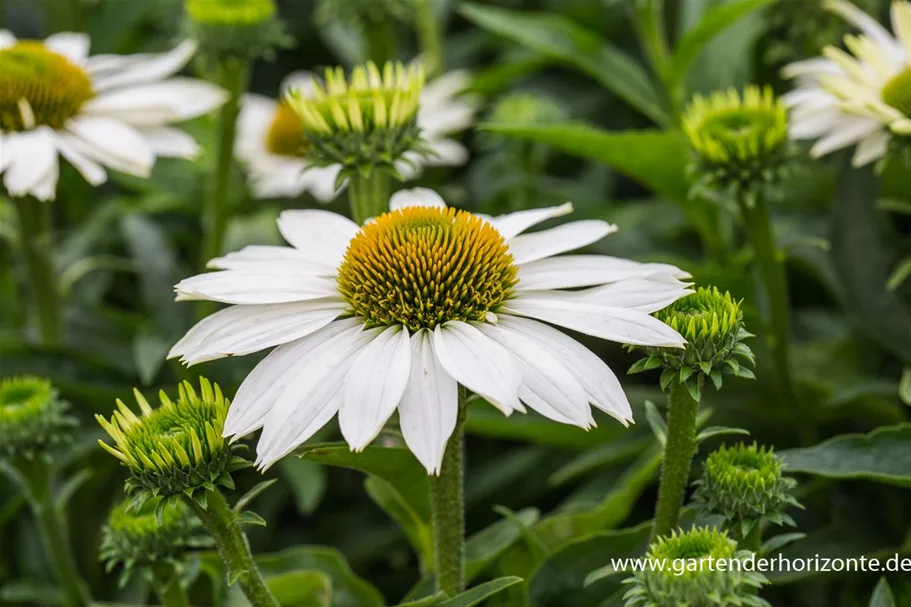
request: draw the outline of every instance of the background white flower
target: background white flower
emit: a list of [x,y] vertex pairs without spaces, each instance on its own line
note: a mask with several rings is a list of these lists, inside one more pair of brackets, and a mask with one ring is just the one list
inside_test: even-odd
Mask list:
[[225,102],[227,94],[219,88],[203,81],[186,78],[169,78],[187,63],[195,51],[195,43],[186,41],[164,54],[110,55],[88,56],[90,41],[84,33],[56,33],[43,41],[18,41],[10,31],[0,30],[0,173],[4,174],[3,182],[10,196],[32,195],[41,200],[54,199],[59,170],[58,152],[94,186],[106,181],[105,167],[142,177],[148,176],[157,156],[192,158],[199,152],[196,142],[184,132],[167,125],[207,113]]
[[596,255],[559,255],[598,241],[617,228],[601,220],[578,221],[530,234],[521,233],[542,221],[570,213],[572,205],[522,211],[490,219],[451,209],[431,190],[410,190],[393,195],[390,212],[361,227],[341,215],[319,210],[283,211],[278,220],[279,230],[292,247],[252,246],[212,261],[209,266],[222,271],[187,278],[175,287],[179,300],[203,299],[234,304],[196,324],[169,353],[189,364],[276,347],[243,382],[231,407],[225,429],[226,435],[242,436],[263,428],[257,452],[259,466],[267,467],[300,445],[338,413],[342,434],[352,449],[361,450],[374,439],[396,408],[406,443],[430,473],[438,473],[446,443],[456,423],[458,383],[484,398],[507,415],[529,407],[550,419],[587,428],[593,424],[590,403],[625,423],[631,419],[631,408],[615,375],[600,358],[550,324],[625,344],[682,347],[683,337],[649,314],[691,292],[679,268]]
[[845,43],[851,54],[833,47],[825,47],[822,57],[792,63],[784,68],[783,76],[797,80],[798,88],[783,96],[783,101],[792,108],[790,134],[795,139],[819,139],[810,150],[815,158],[857,143],[857,147],[852,161],[855,167],[865,165],[885,155],[891,135],[911,135],[911,2],[895,1],[890,7],[894,36],[874,19],[849,2],[842,0],[826,0],[825,5],[860,29],[863,35],[845,37]]

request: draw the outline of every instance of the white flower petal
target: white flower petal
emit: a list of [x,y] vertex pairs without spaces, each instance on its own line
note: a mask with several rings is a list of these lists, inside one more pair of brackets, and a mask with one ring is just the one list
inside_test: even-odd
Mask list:
[[814,144],[810,151],[812,157],[819,157],[854,144],[881,127],[880,123],[872,119],[849,117],[843,117],[833,129],[831,134],[821,139]]
[[32,130],[17,133],[15,139],[15,155],[11,151],[4,174],[4,184],[10,197],[19,197],[31,194],[43,201],[54,199],[56,183],[59,167],[55,133],[50,127],[42,126]]
[[85,103],[82,108],[82,113],[89,116],[103,116],[116,118],[135,126],[146,127],[154,127],[184,120],[208,113],[224,104],[228,97],[227,92],[220,88],[204,81],[185,78],[175,78],[164,81],[142,84],[101,94]]
[[390,211],[398,210],[403,208],[416,206],[442,208],[446,208],[446,203],[438,193],[428,188],[413,188],[415,189],[401,190],[393,194],[389,202]]
[[334,276],[336,271],[335,267],[313,260],[302,250],[284,246],[250,245],[239,251],[229,253],[222,257],[211,259],[206,266],[211,269],[232,270],[241,270],[257,272],[267,272],[270,267],[277,268],[282,268],[290,273],[312,274],[323,276]]
[[229,409],[223,434],[226,437],[234,436],[240,438],[260,428],[277,399],[288,384],[296,380],[298,375],[293,369],[295,365],[305,360],[319,345],[337,338],[340,335],[352,331],[359,332],[362,323],[353,317],[335,321],[306,337],[276,348],[254,368],[241,384]]
[[179,158],[190,160],[194,159],[199,155],[200,147],[192,137],[179,129],[166,127],[156,127],[154,128],[144,128],[139,131],[153,151],[157,156]]
[[506,303],[504,311],[518,315],[533,318],[558,325],[593,336],[625,344],[670,347],[682,347],[685,343],[683,337],[664,323],[643,312],[621,308],[545,300],[535,300],[521,296]]
[[352,450],[361,451],[376,437],[401,400],[407,385],[411,368],[411,345],[408,331],[396,326],[387,328],[365,347],[354,360],[346,380],[339,417],[340,431]]
[[786,65],[781,71],[782,77],[786,79],[802,78],[809,77],[814,79],[821,75],[840,75],[844,74],[843,69],[835,62],[830,59],[819,57],[797,61]]
[[620,258],[598,255],[573,255],[545,259],[522,265],[519,269],[517,290],[532,290],[573,288],[598,285],[636,278],[660,279],[662,277],[688,279],[689,274],[669,264],[653,263],[643,263]]
[[793,111],[791,121],[789,128],[789,136],[793,139],[814,139],[834,129],[838,123],[841,115],[840,111],[834,107],[829,107],[799,116]]
[[[426,144],[430,151],[429,155],[415,159],[418,166],[424,165],[431,166],[462,166],[468,162],[470,155],[468,148],[456,140],[450,139],[427,139]],[[417,172],[412,169],[412,176],[416,176]]]
[[177,301],[208,300],[234,304],[269,304],[305,301],[337,296],[335,281],[311,275],[279,274],[267,274],[242,270],[226,270],[193,276],[185,279],[175,286]]
[[826,0],[824,3],[827,9],[838,14],[872,38],[896,63],[897,68],[902,55],[902,48],[887,30],[872,17],[847,0]]
[[358,225],[349,219],[336,213],[320,210],[291,210],[282,212],[278,219],[278,228],[284,238],[294,247],[312,254],[321,261],[336,266],[340,264],[350,241],[360,229]]
[[433,345],[437,358],[450,376],[467,388],[486,399],[507,415],[520,408],[516,399],[521,379],[521,375],[511,355],[501,346],[491,340],[470,324],[459,321],[451,321],[436,326],[433,332]]
[[658,281],[637,278],[576,291],[523,291],[521,296],[537,300],[545,300],[625,308],[639,311],[650,314],[662,309],[677,300],[693,292],[689,285],[673,278]]
[[439,77],[428,82],[422,91],[420,97],[420,104],[422,108],[427,107],[435,107],[448,102],[453,97],[457,95],[469,86],[472,78],[470,72],[463,70],[452,70]]
[[336,198],[347,185],[347,181],[339,187],[336,187],[337,178],[341,170],[341,165],[334,165],[329,167],[315,167],[307,166],[301,177],[302,182],[307,190],[319,201],[324,203],[329,202]]
[[315,85],[318,81],[317,77],[310,71],[297,71],[287,75],[283,81],[280,88],[282,97],[291,91],[299,91],[304,97],[311,97],[315,89]]
[[87,34],[74,32],[61,32],[52,35],[45,39],[44,46],[48,49],[67,58],[72,62],[80,65],[83,64],[88,55],[90,44],[90,40]]
[[5,134],[0,130],[0,174],[2,174],[12,159],[15,155],[14,151],[16,138],[15,134],[11,133]]
[[860,167],[870,163],[886,155],[890,137],[888,131],[884,130],[880,130],[869,135],[859,143],[852,159],[852,165],[855,167]]
[[486,324],[478,327],[482,333],[502,346],[513,356],[518,365],[522,378],[518,393],[520,399],[537,412],[553,420],[578,426],[586,429],[591,427],[594,423],[585,390],[559,360],[540,345],[520,332],[495,325]]
[[124,56],[101,55],[88,58],[85,63],[86,68],[92,78],[95,91],[99,93],[116,88],[161,80],[177,72],[189,62],[196,50],[198,44],[187,39],[170,51],[158,54],[140,54]]
[[56,135],[56,146],[62,156],[74,166],[87,182],[94,186],[98,186],[107,180],[107,174],[103,167],[92,160],[84,153],[79,148],[78,143],[74,143],[74,137],[68,133],[59,131]]
[[116,170],[141,177],[148,177],[154,163],[154,153],[141,134],[132,127],[120,121],[109,118],[99,117],[80,116],[67,121],[66,128],[79,142],[71,141],[85,155],[91,159]]
[[430,474],[439,474],[447,442],[455,427],[458,414],[458,384],[446,371],[434,353],[433,338],[430,330],[420,330],[411,336],[411,370],[408,383],[399,406],[400,425],[406,444]]
[[418,123],[422,130],[422,134],[428,139],[435,139],[445,134],[463,130],[468,128],[474,123],[475,108],[471,104],[456,102],[451,102],[445,106],[424,108],[418,114]]
[[570,214],[573,210],[573,204],[568,202],[558,206],[524,210],[494,217],[489,220],[498,230],[505,240],[509,241],[522,232],[546,220]]
[[562,332],[542,323],[530,319],[504,314],[500,314],[499,325],[505,328],[523,333],[558,358],[584,389],[593,404],[625,425],[633,419],[632,412],[628,399],[617,377],[604,361],[580,343]]
[[509,241],[509,250],[513,257],[516,264],[528,263],[587,246],[616,231],[618,227],[601,220],[584,220],[566,224],[553,228],[534,233],[517,236]]
[[16,36],[8,30],[0,29],[0,50],[7,48],[16,44],[17,40]]
[[310,302],[297,302],[289,304],[233,306],[212,314],[195,325],[169,352],[168,358],[181,357],[182,361],[188,366],[228,356],[240,356],[283,344],[302,338],[326,326],[343,313],[347,305],[340,300],[319,300]]

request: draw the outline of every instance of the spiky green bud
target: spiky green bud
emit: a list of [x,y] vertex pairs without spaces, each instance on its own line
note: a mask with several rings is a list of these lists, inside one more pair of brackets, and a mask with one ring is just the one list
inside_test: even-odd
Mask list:
[[705,463],[702,477],[695,483],[698,487],[694,497],[708,513],[724,516],[734,533],[740,537],[746,537],[753,525],[763,520],[794,526],[794,520],[784,511],[788,507],[801,507],[791,493],[797,484],[793,479],[783,476],[784,464],[782,459],[776,456],[771,448],[760,447],[755,443],[749,446],[740,443],[731,447],[723,446],[709,455]]
[[101,446],[120,460],[130,471],[131,477],[127,482],[128,491],[135,494],[134,502],[140,504],[153,496],[172,497],[183,494],[193,498],[207,490],[214,490],[217,485],[233,488],[231,472],[247,464],[243,459],[232,455],[232,448],[222,435],[229,404],[217,384],[213,386],[207,379],[201,377],[199,395],[188,381],[178,386],[179,395],[177,401],[172,401],[163,391],[159,393],[160,406],[154,409],[137,389],[133,391],[140,410],[138,416],[118,398],[116,410],[110,420],[96,414],[96,419],[114,441],[113,446],[99,440]]
[[788,138],[788,116],[786,107],[774,94],[771,88],[749,85],[741,92],[734,89],[712,93],[708,98],[697,94],[683,116],[683,128],[696,159],[690,168],[695,180],[694,189],[714,188],[749,194],[744,199],[749,201],[759,187],[778,179],[781,175],[791,151]]
[[197,40],[202,54],[218,60],[229,58],[256,59],[262,57],[272,59],[275,48],[290,46],[290,40],[284,33],[282,23],[278,20],[275,0],[185,0],[186,26],[188,37]]
[[150,569],[162,565],[167,565],[181,571],[187,551],[213,546],[212,540],[205,532],[200,523],[183,502],[172,500],[165,504],[160,497],[147,501],[137,512],[133,509],[131,500],[125,500],[113,508],[103,529],[99,557],[105,564],[106,571],[110,572],[117,567],[123,567],[119,580],[122,587],[134,572],[138,570],[149,577]]
[[23,456],[29,458],[69,439],[73,428],[77,425],[75,419],[67,415],[69,407],[67,403],[61,400],[49,380],[36,377],[24,376],[10,378],[0,381],[0,458]]
[[[631,586],[624,596],[626,607],[724,607],[736,605],[744,607],[768,607],[768,603],[754,593],[768,581],[761,573],[744,571],[733,561],[742,561],[750,556],[749,551],[737,551],[737,544],[721,530],[695,527],[689,531],[660,538],[651,546],[646,556],[653,563],[664,563],[664,567],[647,567],[622,582]],[[717,566],[719,560],[724,560],[725,566]]]
[[665,368],[660,381],[661,388],[665,390],[675,377],[688,388],[694,399],[699,400],[702,381],[705,377],[711,380],[716,389],[721,389],[723,374],[731,374],[739,377],[754,378],[752,371],[745,365],[753,365],[755,361],[751,349],[742,341],[753,336],[743,328],[743,315],[739,302],[731,297],[730,293],[721,293],[716,287],[708,288],[700,287],[696,292],[680,299],[653,315],[681,334],[687,342],[684,348],[643,347],[647,357],[639,361],[630,369],[630,374],[661,367]]
[[319,166],[342,165],[340,181],[356,173],[368,178],[373,170],[382,170],[397,175],[395,165],[408,152],[426,153],[417,119],[420,97],[425,81],[423,65],[413,65],[407,68],[401,63],[387,62],[381,71],[372,61],[363,66],[356,67],[347,79],[342,67],[327,70],[324,84],[316,83],[311,94],[298,90],[288,91],[287,103],[301,118],[307,142],[305,155],[312,164]]

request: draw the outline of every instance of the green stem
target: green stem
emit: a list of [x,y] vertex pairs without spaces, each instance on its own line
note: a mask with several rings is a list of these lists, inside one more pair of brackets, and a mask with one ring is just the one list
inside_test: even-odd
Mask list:
[[229,506],[219,491],[206,491],[206,507],[201,506],[194,498],[184,496],[184,501],[194,512],[212,536],[227,572],[229,581],[237,583],[253,607],[279,607],[279,603],[271,593],[254,561],[247,539],[239,525],[238,516]]
[[58,291],[52,257],[51,205],[31,198],[15,198],[14,203],[19,217],[21,245],[31,290],[35,305],[34,309],[42,343],[49,348],[56,347],[60,342],[60,317]]
[[154,589],[160,600],[165,607],[191,607],[186,592],[181,583],[180,576],[176,569],[173,565],[163,565],[152,570],[153,584]]
[[450,596],[455,596],[464,589],[464,492],[463,469],[464,460],[463,429],[466,413],[464,398],[460,398],[459,411],[455,428],[447,444],[439,476],[430,476],[430,494],[432,510],[434,561],[437,591],[443,591]]
[[421,48],[427,72],[429,77],[442,73],[444,69],[444,56],[442,44],[442,37],[436,11],[436,0],[417,0],[416,14],[416,24]]
[[390,184],[389,175],[382,171],[372,170],[369,177],[364,177],[358,173],[350,179],[349,188],[349,201],[353,219],[359,224],[363,224],[367,219],[378,216],[387,211],[390,194]]
[[693,399],[685,385],[675,378],[670,385],[668,401],[669,405],[667,433],[658,499],[652,535],[652,540],[668,535],[677,528],[679,512],[682,507],[686,488],[688,484],[692,459],[696,452],[696,421],[699,403]]
[[44,549],[59,582],[63,588],[66,607],[88,607],[91,601],[87,586],[79,575],[74,556],[70,546],[69,534],[64,516],[55,501],[52,463],[49,457],[43,454],[27,457],[20,456],[9,458],[6,463],[6,469],[21,486],[36,520]]
[[396,54],[396,45],[395,36],[389,19],[378,21],[372,21],[368,23],[364,23],[363,32],[365,47],[366,59],[375,62],[382,70],[382,65],[386,62],[394,59]]

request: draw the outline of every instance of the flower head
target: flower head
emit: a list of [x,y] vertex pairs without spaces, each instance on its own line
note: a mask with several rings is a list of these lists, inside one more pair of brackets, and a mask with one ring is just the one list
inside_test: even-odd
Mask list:
[[579,221],[536,233],[520,234],[533,225],[571,212],[571,205],[524,211],[490,219],[450,208],[431,190],[399,191],[391,200],[391,210],[362,227],[339,215],[319,210],[283,212],[278,221],[279,230],[294,247],[251,247],[209,262],[218,272],[188,278],[176,286],[178,300],[205,299],[235,304],[197,323],[169,354],[189,364],[276,347],[243,382],[227,416],[225,434],[238,437],[263,428],[257,451],[259,465],[267,467],[302,444],[338,412],[342,434],[352,449],[360,450],[370,443],[397,409],[405,442],[431,474],[438,472],[446,443],[456,423],[458,383],[486,399],[507,415],[530,407],[550,419],[587,428],[593,424],[590,403],[625,423],[632,415],[615,375],[598,357],[550,324],[625,343],[679,347],[684,343],[678,332],[648,315],[687,293],[686,274],[671,265],[640,263],[598,255],[556,256],[594,243],[616,229],[600,220]]
[[687,532],[674,532],[671,536],[660,538],[649,548],[647,559],[675,564],[674,568],[645,568],[623,582],[631,586],[624,596],[626,607],[719,607],[731,605],[740,605],[744,607],[769,607],[768,603],[754,593],[768,581],[761,573],[744,571],[735,566],[717,567],[718,560],[730,561],[747,559],[749,551],[737,551],[737,544],[723,532],[715,529],[695,527]]
[[661,379],[662,389],[666,388],[675,377],[686,384],[697,400],[703,378],[711,379],[717,390],[721,387],[723,374],[730,374],[753,379],[753,374],[743,363],[753,364],[754,358],[751,349],[742,341],[752,336],[743,328],[743,316],[739,302],[733,299],[729,293],[722,294],[717,288],[700,288],[695,293],[678,300],[655,314],[657,318],[681,334],[687,342],[683,349],[676,349],[648,347],[644,349],[648,356],[635,364],[629,372],[634,373],[661,367],[665,369]]
[[30,195],[44,201],[55,198],[59,169],[58,154],[63,156],[94,186],[106,181],[105,167],[143,177],[148,176],[157,156],[192,158],[199,152],[196,142],[186,134],[167,125],[209,112],[226,101],[222,89],[204,82],[183,78],[167,78],[183,67],[195,52],[195,44],[186,41],[172,51],[161,55],[88,56],[89,38],[82,33],[58,33],[42,41],[19,41],[8,31],[0,30],[0,153],[0,170],[7,193],[14,197]]
[[68,407],[67,403],[61,400],[49,380],[28,376],[10,378],[0,381],[0,458],[23,456],[30,457],[68,439],[76,421],[67,415]]
[[188,19],[188,33],[191,38],[198,41],[202,50],[215,58],[237,57],[252,59],[263,57],[271,58],[275,46],[286,46],[289,42],[277,17],[277,10],[275,0],[185,0],[185,9]]
[[722,446],[710,454],[705,463],[703,475],[696,483],[698,487],[695,497],[709,513],[723,515],[730,524],[741,525],[737,532],[745,536],[752,525],[764,519],[780,524],[794,525],[793,519],[783,511],[786,507],[799,505],[791,494],[796,484],[794,480],[783,476],[784,462],[770,450],[755,444],[748,446],[741,443],[731,447]]
[[707,183],[729,188],[747,189],[773,179],[782,167],[786,154],[788,120],[786,108],[768,87],[747,86],[742,93],[733,89],[723,92],[715,92],[707,98],[697,95],[689,106],[683,119],[683,128],[698,160],[696,168]]
[[184,555],[188,551],[211,546],[212,540],[202,529],[201,524],[182,501],[164,501],[160,498],[153,498],[141,506],[137,512],[133,507],[132,500],[126,500],[114,506],[103,528],[99,556],[105,563],[106,571],[110,572],[116,567],[123,567],[119,585],[124,586],[132,573],[137,569],[147,574],[149,568],[167,564],[179,569],[183,563]]
[[138,416],[119,399],[111,420],[96,414],[97,420],[114,441],[113,447],[99,439],[99,444],[123,463],[131,473],[127,489],[136,493],[136,502],[141,503],[153,496],[171,497],[181,494],[192,496],[199,489],[213,490],[216,485],[233,486],[230,473],[243,465],[243,460],[232,456],[232,448],[222,436],[229,403],[218,387],[202,377],[199,395],[188,381],[180,384],[178,401],[173,401],[162,391],[159,396],[161,405],[154,409],[137,389],[133,391],[141,412]]
[[798,87],[783,98],[792,111],[791,136],[796,139],[819,139],[810,150],[816,158],[857,143],[852,162],[856,166],[862,166],[885,156],[890,139],[911,136],[911,1],[895,0],[891,5],[891,15],[894,35],[851,3],[843,0],[825,0],[825,6],[861,30],[861,35],[847,35],[844,40],[848,52],[832,46],[825,47],[822,57],[793,63],[783,68],[784,77],[796,79]]

